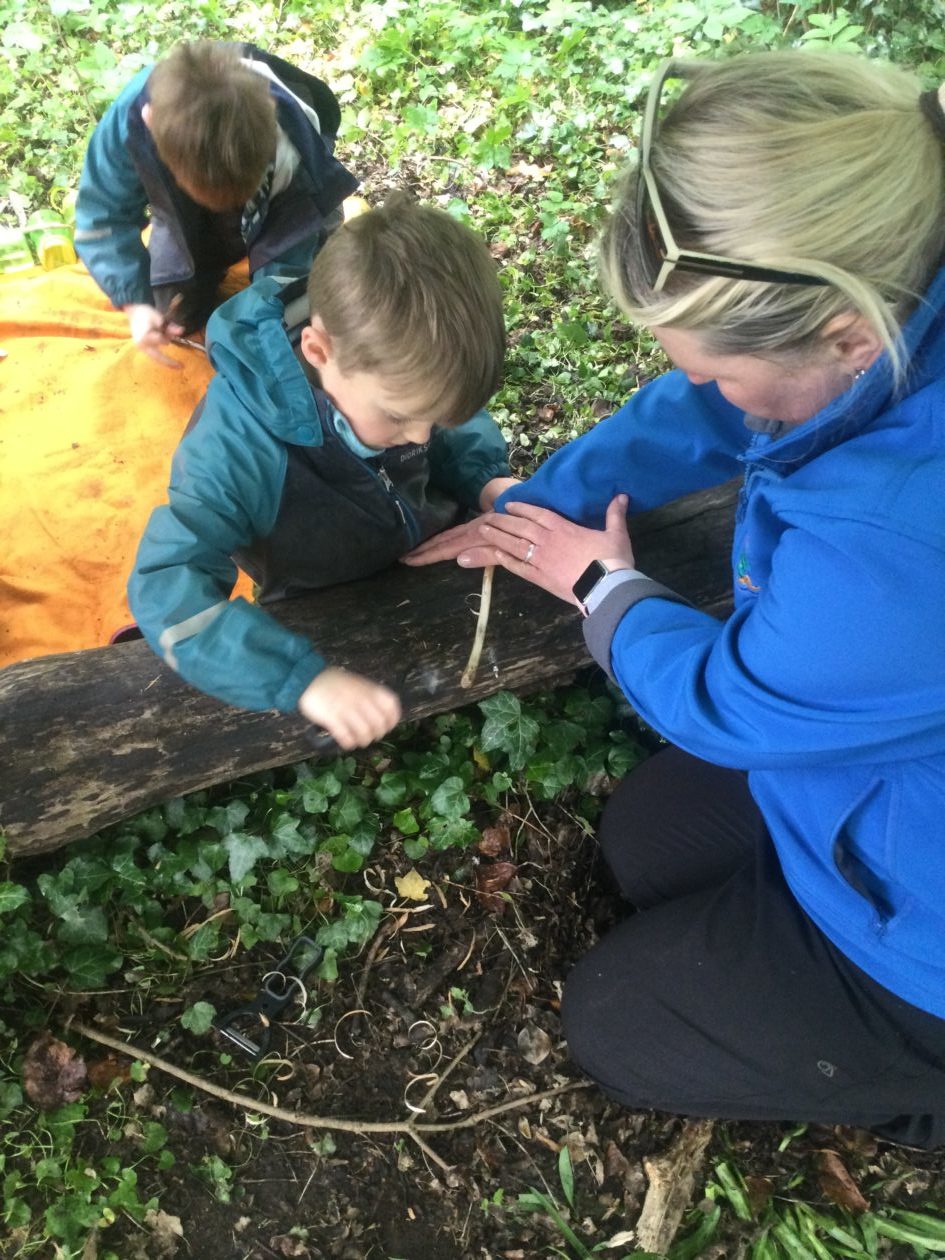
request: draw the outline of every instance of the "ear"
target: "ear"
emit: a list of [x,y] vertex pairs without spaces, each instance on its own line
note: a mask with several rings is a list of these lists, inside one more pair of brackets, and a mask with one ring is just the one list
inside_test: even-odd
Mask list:
[[329,363],[333,356],[333,351],[331,338],[318,316],[313,316],[311,323],[302,330],[300,344],[302,355],[311,366],[320,371]]
[[152,117],[152,107],[149,101],[143,105],[141,112],[142,121],[149,130],[151,129]]
[[821,333],[826,349],[844,371],[851,374],[868,369],[882,353],[885,347],[882,339],[877,331],[864,315],[837,315],[825,325]]

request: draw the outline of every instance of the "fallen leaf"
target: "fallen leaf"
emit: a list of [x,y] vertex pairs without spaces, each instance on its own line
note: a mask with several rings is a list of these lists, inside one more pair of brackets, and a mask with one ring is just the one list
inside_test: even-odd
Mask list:
[[300,1238],[294,1238],[289,1235],[278,1235],[270,1239],[270,1247],[279,1255],[285,1257],[297,1257],[303,1260],[311,1256],[311,1252]]
[[631,1169],[631,1165],[613,1140],[607,1142],[604,1153],[604,1168],[605,1178],[623,1182]]
[[552,1041],[548,1034],[533,1024],[526,1024],[519,1032],[517,1042],[520,1053],[530,1064],[537,1065],[544,1061],[552,1051]]
[[861,1192],[838,1154],[831,1150],[823,1150],[818,1153],[817,1160],[819,1184],[824,1194],[839,1206],[855,1214],[860,1214],[869,1210],[870,1205]]
[[488,827],[483,830],[477,847],[480,854],[494,858],[509,853],[511,848],[509,826],[500,824],[495,826]]
[[488,912],[498,915],[503,913],[506,907],[506,902],[500,894],[517,874],[517,867],[514,863],[506,861],[499,861],[479,866],[476,870],[476,878],[477,896],[483,908]]
[[748,1194],[749,1204],[756,1218],[760,1216],[770,1199],[773,1191],[773,1183],[768,1177],[747,1174],[744,1178]]
[[394,882],[399,896],[411,901],[424,901],[431,883],[422,876],[413,868],[403,876],[395,877]]
[[130,1078],[130,1061],[125,1057],[120,1057],[115,1054],[109,1054],[102,1058],[94,1060],[88,1064],[88,1078],[91,1085],[104,1091],[108,1089],[116,1080],[120,1083],[126,1083]]
[[23,1083],[27,1095],[40,1110],[47,1111],[78,1099],[86,1087],[88,1078],[86,1064],[71,1047],[56,1039],[48,1032],[43,1032],[32,1044],[27,1051],[23,1061]]

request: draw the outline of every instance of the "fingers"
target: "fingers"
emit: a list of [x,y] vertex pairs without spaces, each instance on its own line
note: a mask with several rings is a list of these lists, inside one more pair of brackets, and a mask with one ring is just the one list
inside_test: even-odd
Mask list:
[[400,720],[401,706],[397,695],[378,685],[374,699],[331,717],[331,721],[323,720],[323,724],[341,748],[348,750],[368,746],[388,733]]
[[182,366],[180,362],[163,353],[158,344],[154,344],[148,341],[138,343],[140,349],[156,362],[164,366],[179,370]]
[[430,564],[446,560],[456,559],[462,551],[474,546],[481,541],[479,533],[482,517],[475,520],[459,525],[431,537],[400,559],[402,563],[415,566]]
[[465,568],[481,568],[496,564],[502,564],[504,553],[499,548],[491,546],[480,546],[466,549],[456,557],[458,564]]
[[341,748],[346,750],[367,746],[379,739],[395,726],[402,716],[399,697],[386,686],[336,667],[328,667],[311,682],[298,701],[299,711],[313,724],[324,728]]
[[626,533],[626,519],[629,497],[622,493],[615,496],[608,505],[605,518],[605,531],[617,530],[622,533]]

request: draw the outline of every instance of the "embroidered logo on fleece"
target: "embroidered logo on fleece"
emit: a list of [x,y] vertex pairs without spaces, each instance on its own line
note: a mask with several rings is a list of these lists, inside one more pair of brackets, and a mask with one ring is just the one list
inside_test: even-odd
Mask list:
[[739,557],[736,568],[736,574],[737,584],[743,588],[752,592],[757,593],[761,588],[752,581],[749,570],[749,566],[747,557],[744,552]]

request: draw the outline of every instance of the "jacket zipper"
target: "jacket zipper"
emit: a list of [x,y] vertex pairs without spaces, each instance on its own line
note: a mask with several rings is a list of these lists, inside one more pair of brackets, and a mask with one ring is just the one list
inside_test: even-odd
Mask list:
[[384,487],[391,499],[395,507],[407,534],[408,542],[411,548],[417,545],[420,541],[419,532],[412,514],[408,512],[407,508],[399,496],[386,468],[379,466],[376,472],[378,479]]

